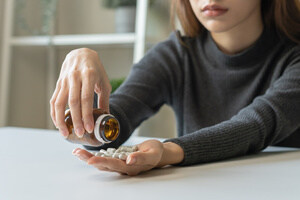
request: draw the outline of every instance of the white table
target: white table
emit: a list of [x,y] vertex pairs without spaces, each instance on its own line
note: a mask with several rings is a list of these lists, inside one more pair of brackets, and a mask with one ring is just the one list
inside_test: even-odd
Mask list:
[[[79,160],[71,154],[72,150],[80,145],[72,144],[64,140],[57,131],[6,127],[8,128],[0,128],[0,200],[45,200],[49,199],[53,200],[68,199],[75,200],[92,199],[110,200],[117,199],[144,200],[167,199],[172,200],[209,199],[232,200],[255,200],[259,199],[268,200],[300,200],[300,149],[295,149],[271,147],[264,152],[258,155],[218,162],[187,167],[170,167],[154,170],[135,177],[123,176],[116,173],[101,172]],[[131,144],[140,142],[144,138],[134,138],[130,140]]]

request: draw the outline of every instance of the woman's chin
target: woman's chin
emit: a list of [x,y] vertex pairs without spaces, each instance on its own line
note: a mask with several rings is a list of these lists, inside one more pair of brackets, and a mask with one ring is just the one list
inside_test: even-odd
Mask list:
[[212,22],[208,22],[204,24],[205,23],[202,23],[206,29],[210,32],[216,33],[220,33],[229,31],[232,27],[232,26],[224,24],[224,22],[222,23],[223,22],[210,21]]

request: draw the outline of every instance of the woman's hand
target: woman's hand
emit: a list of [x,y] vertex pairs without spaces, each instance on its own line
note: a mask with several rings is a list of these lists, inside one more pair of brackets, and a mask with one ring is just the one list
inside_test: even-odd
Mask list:
[[94,90],[98,95],[98,106],[108,112],[109,112],[109,96],[111,91],[111,87],[109,80],[100,60],[96,51],[85,48],[72,50],[66,57],[62,65],[61,71],[52,97],[50,101],[51,112],[51,116],[54,123],[64,137],[68,137],[68,131],[64,120],[65,116],[65,108],[68,103],[72,114],[72,118],[76,135],[82,137],[85,130],[92,132],[94,127],[94,123],[92,115],[94,94]]
[[174,143],[169,142],[165,143],[155,140],[148,140],[138,145],[138,151],[130,154],[125,161],[116,158],[104,157],[98,157],[85,150],[78,148],[73,151],[73,154],[83,161],[87,162],[87,164],[92,165],[100,170],[105,171],[116,172],[122,174],[126,174],[131,176],[136,175],[144,171],[152,170],[152,168],[165,166],[166,165],[179,163],[183,160],[184,154],[182,148],[178,145]]

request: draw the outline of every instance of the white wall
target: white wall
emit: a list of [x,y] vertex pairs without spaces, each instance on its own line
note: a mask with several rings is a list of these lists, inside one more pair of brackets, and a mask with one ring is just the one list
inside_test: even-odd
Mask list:
[[[49,108],[48,104],[46,83],[47,55],[47,50],[43,47],[17,47],[13,49],[12,70],[12,86],[9,110],[9,126],[15,126],[39,128],[46,128],[47,122],[47,118],[46,113]],[[79,0],[59,0],[56,22],[56,34],[63,34],[107,33],[114,32],[114,10],[103,9],[98,0],[91,0],[87,1]],[[92,46],[91,48],[97,50],[110,78],[114,78],[126,76],[130,69],[132,62],[133,50],[131,46],[121,47],[102,47]],[[167,38],[171,30],[170,28],[168,15],[166,11],[166,1],[157,1],[149,10],[147,26],[147,42],[152,44]],[[171,137],[175,135],[174,118],[171,108],[163,107],[160,114],[142,125],[140,133],[144,135]],[[24,13],[29,25],[36,28],[41,24],[38,0],[27,0],[27,5]],[[55,49],[57,50],[57,70],[58,72],[66,54],[73,48],[65,47],[60,47]],[[4,16],[2,16],[4,0],[0,0],[0,45],[2,41],[3,23]],[[28,34],[16,26],[15,31],[15,35],[24,35]]]

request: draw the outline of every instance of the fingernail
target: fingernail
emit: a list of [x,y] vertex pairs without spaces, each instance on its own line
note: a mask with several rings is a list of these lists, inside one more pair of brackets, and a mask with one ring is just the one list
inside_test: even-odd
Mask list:
[[66,138],[68,137],[68,131],[66,130],[60,130],[60,131],[65,139]]
[[88,133],[92,133],[93,132],[91,123],[87,123],[86,128],[88,132]]
[[77,155],[76,154],[78,150],[77,148],[73,150],[72,153],[73,155]]
[[76,135],[80,138],[82,138],[84,133],[82,132],[84,132],[82,128],[77,128],[75,131]]
[[136,162],[136,158],[132,157],[128,157],[127,161],[126,159],[126,164],[131,165],[135,163]]

